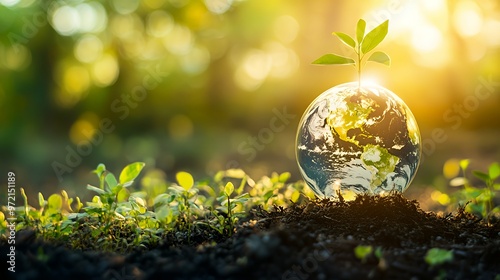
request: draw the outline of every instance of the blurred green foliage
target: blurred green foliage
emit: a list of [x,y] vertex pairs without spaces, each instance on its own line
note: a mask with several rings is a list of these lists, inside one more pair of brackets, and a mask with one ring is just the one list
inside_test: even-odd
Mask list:
[[167,235],[176,237],[179,244],[189,244],[192,235],[209,228],[216,232],[222,237],[229,237],[235,232],[240,218],[249,216],[250,210],[258,207],[267,211],[272,207],[285,206],[315,198],[314,194],[303,182],[287,183],[290,173],[274,174],[270,177],[265,176],[256,182],[240,169],[232,169],[218,172],[211,180],[204,182],[195,181],[190,173],[182,171],[176,174],[176,182],[168,182],[158,176],[158,171],[152,170],[144,175],[138,188],[133,187],[134,182],[145,165],[141,161],[127,165],[121,172],[118,179],[100,163],[94,172],[98,178],[99,186],[87,185],[88,190],[97,193],[91,200],[83,204],[78,197],[70,198],[65,190],[52,194],[46,201],[42,193],[38,194],[38,207],[32,207],[22,187],[21,194],[25,204],[16,208],[4,206],[0,207],[0,238],[7,238],[11,230],[6,222],[6,214],[9,219],[9,223],[15,226],[16,230],[27,229],[35,231],[38,237],[58,243],[64,243],[75,249],[127,252],[157,246]]
[[[415,182],[430,182],[443,161],[466,142],[475,142],[455,157],[500,155],[497,138],[499,125],[491,115],[497,114],[500,101],[498,92],[499,68],[498,3],[430,1],[372,1],[368,3],[345,1],[185,0],[46,0],[0,0],[0,170],[16,170],[19,185],[31,194],[43,189],[53,193],[66,188],[70,196],[76,193],[75,187],[89,180],[89,172],[99,162],[109,162],[109,168],[116,168],[126,162],[141,161],[172,176],[179,170],[187,170],[196,176],[213,175],[219,170],[241,168],[258,177],[273,171],[290,171],[293,179],[299,179],[295,159],[294,135],[301,114],[314,98],[331,86],[356,79],[356,71],[312,67],[310,63],[318,54],[328,52],[351,55],[346,48],[330,49],[335,39],[324,35],[333,30],[347,30],[356,24],[355,19],[365,18],[368,30],[387,19],[391,20],[391,27],[382,47],[391,54],[392,68],[369,67],[364,74],[365,80],[375,79],[402,97],[417,117],[425,141],[436,127],[446,129],[447,143],[431,143],[426,146],[434,160],[427,160]],[[269,135],[277,110],[295,116]],[[488,137],[473,137],[463,131],[480,128],[488,130]],[[478,91],[487,99],[473,99]]]

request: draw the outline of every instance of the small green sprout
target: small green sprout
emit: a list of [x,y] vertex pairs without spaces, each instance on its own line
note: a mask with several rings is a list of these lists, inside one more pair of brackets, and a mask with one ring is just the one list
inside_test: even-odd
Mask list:
[[[324,55],[312,62],[313,64],[328,65],[343,65],[348,64],[357,67],[358,77],[358,88],[361,84],[361,73],[364,59],[367,54],[380,44],[382,40],[387,36],[389,21],[387,20],[374,28],[365,35],[366,22],[362,19],[360,19],[357,24],[356,33],[356,40],[344,33],[340,32],[334,32],[331,34],[338,37],[344,44],[353,49],[356,54],[356,60],[351,58],[331,53]],[[385,52],[377,51],[372,53],[364,63],[371,61],[390,66],[391,59]]]
[[[24,205],[15,209],[17,218],[16,229],[31,228],[44,240],[61,242],[74,249],[92,249],[116,252],[129,252],[133,250],[150,248],[158,245],[169,236],[174,236],[179,243],[191,243],[192,235],[208,228],[216,231],[220,237],[229,237],[235,233],[240,219],[248,215],[248,212],[258,206],[268,209],[274,205],[286,205],[291,201],[299,201],[304,198],[313,198],[314,194],[301,182],[290,184],[285,183],[290,177],[290,173],[273,173],[271,177],[264,176],[256,182],[240,169],[231,169],[218,172],[213,180],[195,181],[192,175],[186,172],[180,172],[175,175],[176,182],[167,182],[161,172],[154,170],[149,170],[141,180],[142,189],[132,186],[144,167],[144,163],[136,162],[126,166],[117,177],[107,170],[105,164],[99,164],[93,172],[97,175],[98,182],[95,186],[87,185],[87,190],[95,193],[92,199],[83,204],[78,197],[70,197],[65,190],[47,197],[38,192],[37,208],[30,206],[24,189],[20,189],[21,196],[24,200]],[[0,239],[5,237],[8,232],[6,217],[7,208],[3,205],[0,209]]]
[[444,263],[453,261],[453,252],[452,250],[448,250],[437,248],[432,248],[427,251],[427,252],[424,259],[426,263],[430,265],[432,267],[438,265],[444,264]]
[[495,180],[500,177],[500,163],[495,162],[490,165],[488,169],[488,173],[484,173],[480,171],[473,171],[474,176],[479,179],[483,181],[486,185],[486,190],[485,188],[483,194],[485,202],[484,212],[483,216],[486,215],[489,223],[491,214],[493,214],[494,210],[493,203],[493,199],[495,195],[494,190],[500,190],[500,184],[495,184]]
[[486,186],[485,188],[480,188],[473,186],[466,176],[466,172],[470,162],[467,158],[459,161],[458,165],[462,172],[463,177],[456,177],[450,181],[450,185],[455,186],[463,185],[463,189],[454,193],[452,196],[454,200],[458,201],[459,204],[466,204],[465,210],[479,214],[490,223],[491,221],[491,217],[500,212],[500,206],[495,206],[494,199],[500,189],[500,183],[497,182],[500,177],[500,165],[498,162],[494,162],[489,165],[487,172],[478,171],[473,169],[472,173],[476,178],[484,182]]
[[357,245],[359,246],[355,247],[354,252],[355,256],[359,259],[364,263],[366,262],[366,260],[373,250],[372,246],[368,245],[369,246],[361,245]]
[[182,202],[180,203],[178,208],[179,214],[183,213],[178,217],[182,220],[179,221],[183,228],[187,229],[188,238],[188,242],[190,241],[190,237],[192,232],[192,223],[195,218],[192,214],[193,212],[193,208],[197,207],[195,201],[195,196],[199,190],[193,188],[194,184],[194,179],[190,173],[183,171],[181,171],[176,174],[176,179],[182,190],[179,191],[179,189],[171,186],[170,190],[180,197]]

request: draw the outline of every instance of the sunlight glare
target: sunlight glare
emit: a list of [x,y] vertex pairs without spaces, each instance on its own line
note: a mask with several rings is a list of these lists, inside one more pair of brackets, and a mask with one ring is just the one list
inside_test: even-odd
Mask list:
[[222,14],[229,10],[232,5],[233,1],[234,0],[204,0],[205,5],[209,11],[215,14]]
[[20,0],[0,0],[0,4],[7,7],[10,7],[14,6],[20,2]]
[[54,28],[58,33],[64,36],[68,36],[72,35],[77,32],[80,27],[80,18],[78,12],[75,8],[68,6],[61,6],[56,9],[52,15],[51,21]]
[[115,57],[109,54],[106,54],[99,60],[95,62],[93,66],[91,71],[92,77],[94,84],[100,87],[105,87],[114,84],[118,77],[119,71],[119,66],[117,61]]
[[453,21],[455,29],[461,36],[466,37],[470,37],[478,34],[481,30],[483,24],[483,20],[479,6],[473,1],[462,1],[457,4],[456,10],[453,16]]
[[427,53],[431,52],[435,50],[442,44],[443,38],[442,33],[435,27],[431,25],[424,25],[419,28],[413,31],[412,36],[411,43],[412,41],[412,46],[417,52],[422,53]]
[[381,86],[380,81],[378,77],[374,75],[363,75],[361,78],[361,85],[366,86]]
[[102,54],[103,49],[103,45],[100,39],[93,35],[85,35],[80,37],[76,43],[74,47],[74,55],[80,62],[89,63],[94,61],[100,58]]

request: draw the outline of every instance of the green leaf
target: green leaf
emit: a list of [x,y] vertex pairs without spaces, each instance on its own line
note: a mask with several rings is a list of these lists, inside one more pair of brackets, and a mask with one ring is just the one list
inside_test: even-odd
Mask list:
[[100,163],[94,171],[93,171],[100,179],[100,177],[102,174],[102,173],[106,171],[106,169],[105,165],[101,163],[101,165]]
[[128,200],[130,194],[127,188],[119,188],[121,189],[117,190],[116,197],[117,202],[123,202]]
[[237,196],[233,199],[231,200],[236,201],[245,201],[249,199],[250,198],[250,194],[248,193],[244,193],[242,194],[241,194]]
[[111,173],[109,173],[105,176],[105,180],[109,188],[112,189],[116,186],[118,185],[118,183],[115,176]]
[[76,200],[76,207],[75,212],[79,212],[82,207],[83,207],[83,203],[81,202],[79,197],[77,195]]
[[386,53],[379,51],[372,53],[370,57],[369,56],[368,61],[371,61],[383,64],[389,66],[390,66],[391,60],[389,56]]
[[292,194],[291,195],[291,199],[293,203],[294,201],[294,203],[298,201],[296,200],[298,200],[300,196],[300,192],[298,190],[294,190]]
[[245,173],[242,169],[227,169],[225,173],[225,177],[229,177],[233,178],[240,179],[244,178],[246,174]]
[[167,205],[173,201],[175,197],[172,195],[164,193],[159,195],[154,198],[153,203],[155,209],[165,205]]
[[234,190],[234,184],[233,186],[232,182],[228,182],[225,186],[224,191],[227,197],[228,195],[228,197],[232,194]]
[[131,184],[127,185],[118,184],[114,186],[110,190],[113,195],[117,195],[120,191],[126,187],[127,187]]
[[263,200],[266,204],[267,202],[274,194],[274,190],[270,190],[266,192],[263,196]]
[[493,162],[489,167],[488,173],[491,180],[494,180],[500,176],[500,164],[496,162]]
[[57,194],[52,194],[48,199],[48,208],[57,209],[61,209],[62,205],[62,199],[61,195]]
[[381,24],[376,27],[367,34],[364,38],[361,45],[361,49],[362,53],[366,53],[372,50],[384,39],[387,34],[389,21],[387,20]]
[[285,172],[279,175],[279,182],[284,183],[288,180],[291,176],[290,172]]
[[463,159],[461,160],[460,160],[459,164],[462,170],[465,171],[467,168],[470,162],[470,160],[468,159]]
[[42,209],[45,205],[46,201],[45,201],[42,193],[40,192],[39,191],[38,196],[39,204]]
[[363,19],[360,19],[357,24],[356,33],[357,41],[360,45],[363,40],[365,31],[366,23]]
[[319,64],[332,65],[355,64],[354,60],[350,58],[341,56],[334,54],[326,54],[311,63],[314,64]]
[[375,250],[374,254],[377,258],[378,259],[380,260],[382,258],[383,254],[382,249],[381,247],[377,247]]
[[173,218],[173,213],[171,208],[167,206],[162,206],[164,207],[160,207],[155,213],[156,213],[156,217],[158,220],[167,224],[169,224],[172,222]]
[[356,257],[364,262],[368,256],[372,251],[373,250],[372,246],[357,245],[359,246],[355,247],[354,252]]
[[493,189],[498,191],[499,189],[500,191],[500,184],[494,184],[493,187]]
[[453,252],[452,250],[448,250],[437,248],[432,248],[428,250],[424,259],[425,259],[426,263],[432,266],[439,265],[453,260]]
[[353,38],[346,34],[341,32],[333,32],[332,35],[334,35],[338,37],[342,42],[348,46],[352,47],[354,49],[356,45],[356,44]]
[[87,189],[93,191],[97,192],[98,194],[102,195],[106,193],[107,192],[101,189],[91,185],[87,185]]
[[475,177],[485,182],[487,182],[491,179],[489,175],[480,171],[474,171],[472,172]]
[[181,171],[176,174],[176,177],[177,181],[182,188],[187,191],[189,191],[192,187],[194,184],[194,180],[191,174],[187,172]]
[[217,182],[223,181],[222,180],[225,176],[225,171],[218,171],[214,177],[214,181]]
[[470,199],[471,198],[475,198],[482,194],[482,191],[483,190],[472,187],[468,187],[464,189],[463,192],[464,193],[466,198]]
[[133,182],[136,177],[137,177],[145,165],[145,163],[143,162],[136,162],[126,166],[121,172],[119,178],[120,185],[121,184],[128,185],[125,183],[128,183]]

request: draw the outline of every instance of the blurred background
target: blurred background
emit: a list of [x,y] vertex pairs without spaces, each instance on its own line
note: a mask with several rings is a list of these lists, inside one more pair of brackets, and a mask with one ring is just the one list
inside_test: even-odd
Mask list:
[[17,173],[17,186],[25,188],[32,198],[39,191],[50,193],[66,189],[70,194],[86,192],[86,183],[97,183],[91,171],[100,163],[105,163],[110,171],[117,172],[129,162],[144,161],[149,169],[161,170],[169,181],[178,170],[190,171],[198,179],[203,179],[222,169],[241,168],[255,178],[276,172],[291,171],[293,180],[301,179],[295,159],[295,134],[301,115],[312,100],[327,89],[341,83],[358,80],[353,66],[315,66],[310,63],[324,53],[353,54],[330,33],[337,30],[352,35],[359,17],[367,20],[367,31],[389,18],[389,34],[379,47],[391,56],[393,64],[389,68],[376,64],[366,65],[362,80],[377,82],[399,95],[413,111],[421,131],[424,147],[424,159],[408,195],[415,197],[427,195],[426,186],[446,188],[447,178],[443,176],[443,164],[450,159],[470,158],[473,169],[484,169],[489,163],[500,159],[500,3],[496,0],[433,0],[419,1],[399,0],[339,1],[231,0],[45,0],[0,0],[0,146],[2,179],[9,169]]

